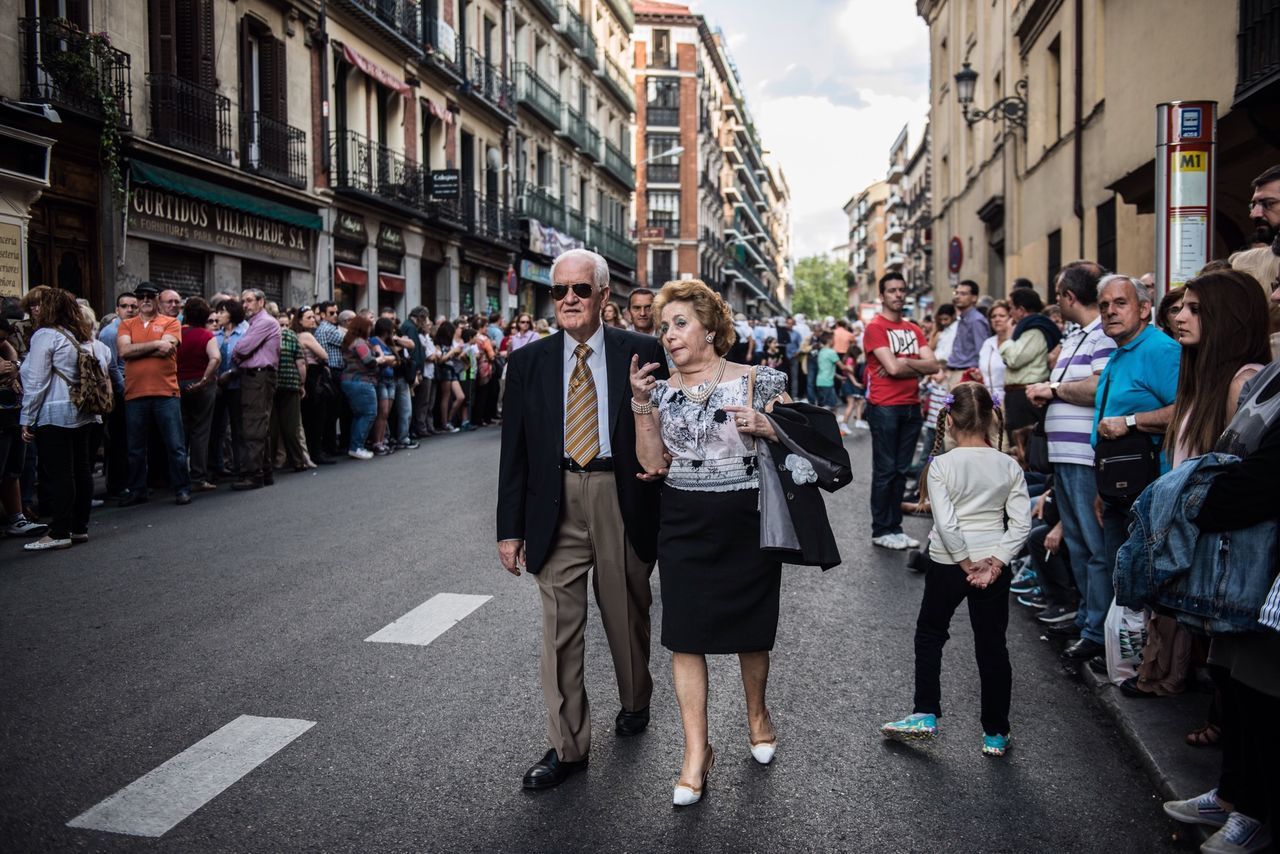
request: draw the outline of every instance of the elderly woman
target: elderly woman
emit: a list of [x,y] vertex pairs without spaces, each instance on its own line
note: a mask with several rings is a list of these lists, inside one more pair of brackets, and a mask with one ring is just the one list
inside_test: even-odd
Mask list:
[[777,739],[764,697],[778,619],[781,573],[780,562],[760,550],[756,437],[777,441],[772,426],[762,413],[776,400],[785,398],[787,377],[778,370],[728,363],[725,357],[735,340],[732,317],[725,302],[700,280],[670,281],[655,298],[659,337],[675,370],[669,382],[650,375],[659,365],[633,366],[631,381],[636,422],[638,459],[650,476],[668,471],[662,498],[658,551],[663,608],[662,643],[673,652],[674,683],[682,717],[685,739],[684,759],[672,802],[681,807],[699,801],[715,756],[708,739],[706,654],[738,654],[745,691],[751,752],[758,763],[772,761]]
[[93,337],[91,327],[70,292],[59,289],[45,289],[31,304],[35,329],[30,338],[28,353],[20,368],[23,397],[20,418],[22,439],[37,444],[39,476],[50,504],[52,522],[47,535],[23,547],[29,551],[70,548],[73,543],[87,542],[93,488],[92,461],[89,455],[90,431],[101,417],[81,412],[71,400],[71,383],[79,380],[79,351],[90,352],[100,363],[104,378],[109,370],[110,354],[107,346]]

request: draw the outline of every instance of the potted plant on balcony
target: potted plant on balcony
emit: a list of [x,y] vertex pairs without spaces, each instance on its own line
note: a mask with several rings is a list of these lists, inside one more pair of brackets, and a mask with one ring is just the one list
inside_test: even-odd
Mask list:
[[120,165],[121,143],[121,94],[116,89],[110,74],[103,73],[116,59],[107,32],[86,32],[64,17],[48,20],[45,26],[41,62],[43,71],[48,74],[61,100],[71,103],[81,100],[88,100],[99,109],[103,124],[100,146],[103,168],[117,203],[123,203],[124,185]]

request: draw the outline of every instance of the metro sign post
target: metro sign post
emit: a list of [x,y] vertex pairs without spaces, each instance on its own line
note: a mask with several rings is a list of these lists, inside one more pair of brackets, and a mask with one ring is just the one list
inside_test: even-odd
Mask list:
[[1156,190],[1157,231],[1155,296],[1157,303],[1172,288],[1180,287],[1211,259],[1214,228],[1214,180],[1216,169],[1216,121],[1217,101],[1178,101],[1157,105]]

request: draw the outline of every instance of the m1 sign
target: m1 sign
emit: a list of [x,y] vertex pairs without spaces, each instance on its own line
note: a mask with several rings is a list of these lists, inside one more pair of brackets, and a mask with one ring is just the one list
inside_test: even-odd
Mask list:
[[1211,259],[1214,228],[1214,188],[1216,145],[1216,101],[1178,101],[1157,105],[1156,190],[1157,235],[1156,256],[1156,300],[1161,299],[1170,288],[1181,287]]

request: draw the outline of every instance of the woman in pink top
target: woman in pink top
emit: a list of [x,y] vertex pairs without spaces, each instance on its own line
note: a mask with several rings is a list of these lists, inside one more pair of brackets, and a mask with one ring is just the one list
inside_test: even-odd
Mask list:
[[531,315],[522,312],[515,321],[515,329],[510,338],[510,351],[513,352],[523,346],[537,340],[541,337],[534,328]]

